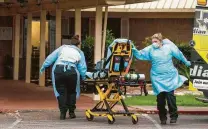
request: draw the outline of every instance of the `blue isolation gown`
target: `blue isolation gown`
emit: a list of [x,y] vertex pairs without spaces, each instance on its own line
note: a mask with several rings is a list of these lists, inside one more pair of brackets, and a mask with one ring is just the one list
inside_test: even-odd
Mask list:
[[162,42],[162,47],[158,48],[154,48],[153,45],[148,46],[145,48],[141,50],[137,50],[136,48],[132,48],[133,54],[137,59],[141,60],[145,60],[150,61],[152,66],[151,69],[150,73],[153,91],[155,95],[157,95],[161,92],[169,92],[174,90],[181,86],[187,79],[187,78],[181,75],[179,75],[177,70],[174,66],[172,60],[173,57],[183,62],[186,66],[190,66],[191,65],[190,61],[187,61],[187,60],[182,53],[174,43],[167,39],[164,39]]
[[[77,94],[76,98],[78,99],[80,95],[80,75],[83,80],[85,79],[85,75],[87,70],[87,66],[86,65],[84,53],[77,47],[73,45],[62,45],[62,46],[58,48],[49,55],[44,62],[40,70],[41,74],[45,69],[46,68],[50,66],[50,65],[54,63],[52,70],[52,82],[55,96],[58,97],[59,95],[59,94],[56,89],[55,82],[54,69],[55,71],[56,65],[64,65],[68,66],[67,69],[70,69],[72,65],[72,67],[74,67],[77,73],[77,83],[76,90]],[[77,50],[80,53],[81,59],[78,63],[73,63],[66,61],[60,60],[59,57],[60,53],[61,53],[63,48],[67,49],[68,48],[73,48]],[[63,70],[66,71],[66,69]],[[71,56],[73,56],[72,54]]]

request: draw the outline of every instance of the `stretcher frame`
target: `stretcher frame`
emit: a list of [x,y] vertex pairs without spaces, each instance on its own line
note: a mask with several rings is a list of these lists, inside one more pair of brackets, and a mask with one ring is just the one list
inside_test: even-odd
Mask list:
[[[87,109],[85,113],[87,121],[92,121],[96,115],[97,118],[98,116],[103,117],[107,117],[108,121],[109,124],[113,124],[115,121],[115,116],[127,116],[132,118],[132,122],[133,124],[137,124],[138,123],[138,119],[137,115],[129,111],[129,110],[123,99],[122,94],[121,87],[125,87],[128,86],[133,87],[146,86],[146,84],[143,80],[144,83],[140,83],[141,81],[134,82],[124,81],[124,75],[128,73],[129,71],[132,60],[132,50],[131,52],[132,47],[130,43],[129,42],[125,43],[117,43],[113,46],[112,47],[112,53],[110,61],[110,68],[108,71],[108,75],[107,79],[102,79],[88,80],[84,82],[87,83],[94,83],[94,85],[100,97],[100,99],[95,106],[91,109]],[[114,56],[122,56],[120,57],[128,56],[130,60],[128,61],[128,65],[125,69],[117,71],[113,71],[113,66]],[[113,108],[120,102],[123,107],[124,111],[125,112],[115,111]]]

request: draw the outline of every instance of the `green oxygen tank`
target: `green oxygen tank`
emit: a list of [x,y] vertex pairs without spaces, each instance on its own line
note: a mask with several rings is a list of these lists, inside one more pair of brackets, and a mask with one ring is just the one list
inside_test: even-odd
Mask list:
[[144,80],[145,79],[145,75],[143,74],[126,74],[124,77],[125,81],[133,81]]

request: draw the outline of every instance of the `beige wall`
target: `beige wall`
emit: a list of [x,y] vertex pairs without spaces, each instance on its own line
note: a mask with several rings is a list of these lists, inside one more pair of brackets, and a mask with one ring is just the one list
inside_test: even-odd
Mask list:
[[160,32],[166,37],[170,38],[178,42],[188,42],[192,37],[193,19],[188,18],[184,19],[172,19],[168,18],[154,19],[139,19],[133,18],[129,20],[130,28],[129,30],[130,34],[130,38],[138,43],[138,44],[144,40],[144,38],[152,35],[155,33]]

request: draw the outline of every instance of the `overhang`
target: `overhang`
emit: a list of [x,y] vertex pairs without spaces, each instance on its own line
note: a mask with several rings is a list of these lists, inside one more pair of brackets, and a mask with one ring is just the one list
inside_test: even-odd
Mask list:
[[30,12],[38,12],[41,10],[43,10],[52,11],[57,9],[66,10],[77,8],[90,8],[98,6],[114,5],[123,4],[130,4],[137,3],[155,1],[153,0],[1,0],[0,3],[0,16],[5,16],[18,14],[22,14]]

